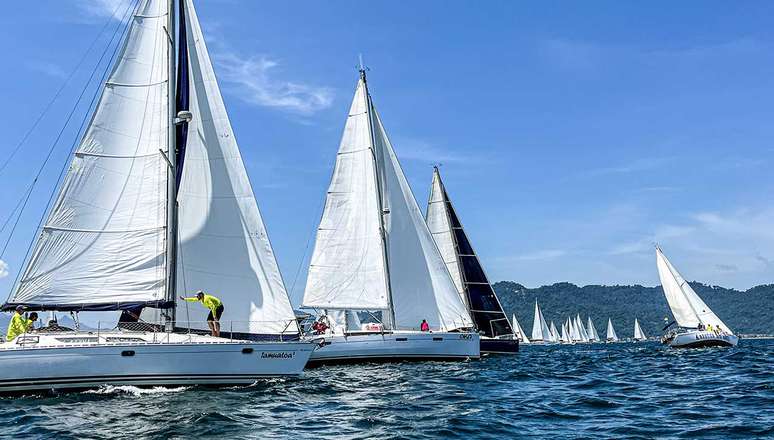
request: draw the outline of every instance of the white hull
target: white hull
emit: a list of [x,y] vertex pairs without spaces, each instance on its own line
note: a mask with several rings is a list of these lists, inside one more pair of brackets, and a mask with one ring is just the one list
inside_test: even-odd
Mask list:
[[732,347],[737,345],[739,339],[736,335],[728,334],[717,334],[711,331],[704,331],[694,330],[675,334],[673,338],[667,342],[669,346],[675,348],[690,348],[713,347]]
[[446,332],[422,332],[399,331],[387,333],[363,333],[343,335],[324,335],[320,336],[324,341],[321,347],[313,352],[309,364],[358,362],[416,360],[455,360],[476,359],[480,358],[480,338],[478,334],[472,333]]
[[250,384],[261,378],[267,377],[300,375],[314,348],[311,342],[257,342],[232,340],[207,336],[144,332],[113,331],[96,333],[74,332],[23,335],[15,340],[0,345],[0,392],[11,392],[92,388],[103,385],[125,385],[146,386],[169,385],[233,385]]

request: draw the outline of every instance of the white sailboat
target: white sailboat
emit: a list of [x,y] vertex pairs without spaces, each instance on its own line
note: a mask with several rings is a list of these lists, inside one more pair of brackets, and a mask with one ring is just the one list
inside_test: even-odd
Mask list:
[[572,340],[569,333],[568,327],[568,323],[566,322],[562,324],[560,339],[560,343],[572,343]]
[[676,348],[707,347],[714,346],[737,346],[738,338],[731,330],[703,301],[666,258],[657,245],[656,250],[658,271],[664,293],[678,327],[664,336],[662,342]]
[[512,328],[513,326],[515,336],[520,340],[520,344],[529,344],[530,341],[517,319],[515,313],[512,316]]
[[574,319],[572,318],[568,318],[568,326],[569,334],[570,338],[573,343],[582,342],[582,338],[576,324]]
[[426,221],[462,300],[468,310],[481,338],[481,351],[485,353],[497,353],[501,354],[518,352],[518,340],[514,338],[514,332],[494,290],[463,226],[442,180],[438,167],[434,167],[433,176],[427,210]]
[[551,343],[551,333],[549,328],[541,311],[537,301],[536,300],[535,307],[531,341],[534,343]]
[[[66,311],[132,311],[127,316],[160,317],[161,323],[135,323],[146,331],[131,331],[124,326],[93,331],[36,332],[24,334],[0,346],[0,391],[82,388],[103,385],[249,384],[259,377],[300,374],[314,347],[311,342],[279,342],[281,338],[298,339],[299,331],[283,284],[221,98],[192,0],[175,1],[165,0],[141,0],[135,8],[116,61],[68,171],[17,282],[3,308],[9,311],[20,305],[29,310]],[[218,295],[226,304],[220,327],[228,339],[195,333],[207,329],[201,306],[188,308],[175,302],[178,295],[190,294],[201,289]],[[257,342],[235,339],[250,335],[273,338],[277,342]]]
[[556,327],[553,321],[552,320],[549,327],[551,336],[551,342],[555,343],[559,342],[559,338],[560,336]]
[[642,329],[639,323],[637,318],[635,318],[633,340],[636,341],[642,341],[647,340],[647,338]]
[[587,319],[587,333],[589,334],[589,338],[590,342],[600,342],[600,339],[595,327],[590,316]]
[[[414,197],[368,91],[365,69],[361,67],[360,76],[346,122],[316,239],[303,299],[303,307],[316,310],[322,320],[331,311],[350,310],[369,311],[382,322],[359,328],[342,328],[338,331],[323,331],[324,345],[313,354],[311,363],[415,359],[464,359],[480,357],[479,334],[471,331],[474,324],[461,298]],[[432,331],[419,331],[424,319]]]
[[606,338],[606,342],[618,342],[619,340],[612,323],[611,319],[609,317],[607,325]]
[[580,317],[580,313],[576,315],[575,323],[579,333],[580,339],[580,341],[585,343],[590,341],[590,338]]

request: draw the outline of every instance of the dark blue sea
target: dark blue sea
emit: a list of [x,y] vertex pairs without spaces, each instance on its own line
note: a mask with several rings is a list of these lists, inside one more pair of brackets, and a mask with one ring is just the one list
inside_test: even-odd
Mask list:
[[11,438],[226,438],[230,439],[249,438],[550,438],[555,439],[600,438],[622,439],[629,438],[774,438],[774,340],[742,340],[735,349],[670,350],[656,343],[560,346],[525,346],[517,356],[493,357],[462,363],[410,363],[325,367],[308,370],[302,378],[264,381],[248,388],[228,389],[185,388],[140,390],[132,387],[112,388],[53,396],[32,396],[0,399],[0,433]]

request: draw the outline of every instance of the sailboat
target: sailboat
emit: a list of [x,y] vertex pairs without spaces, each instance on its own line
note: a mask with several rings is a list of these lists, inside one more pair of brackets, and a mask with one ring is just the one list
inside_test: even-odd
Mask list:
[[555,343],[559,342],[559,334],[557,329],[553,321],[552,320],[550,326],[551,342]]
[[634,327],[634,333],[633,340],[636,341],[643,341],[648,339],[642,330],[637,318],[635,318]]
[[534,343],[551,343],[551,333],[536,299],[535,306],[531,341]]
[[562,323],[562,327],[561,332],[560,339],[559,339],[561,343],[572,343],[572,340],[569,334],[568,325],[566,322]]
[[585,343],[590,341],[589,335],[587,333],[584,325],[580,317],[580,313],[576,315],[575,324],[579,333],[580,341]]
[[606,342],[618,342],[619,340],[612,323],[611,319],[609,317],[607,325],[606,338]]
[[[339,148],[309,268],[302,306],[315,311],[319,320],[327,321],[330,312],[345,310],[367,312],[376,321],[355,329],[340,325],[317,332],[324,340],[324,346],[314,352],[310,361],[314,364],[336,362],[419,359],[464,359],[480,357],[480,339],[470,315],[458,292],[410,188],[369,93],[365,68],[361,65],[360,74]],[[419,331],[426,324],[431,331]]]
[[520,344],[529,344],[530,341],[523,329],[520,325],[517,319],[515,313],[512,316],[512,326],[514,330],[514,334],[519,340]]
[[738,338],[731,330],[702,300],[668,260],[657,245],[656,250],[658,271],[663,290],[668,303],[677,324],[678,328],[664,335],[662,342],[672,347],[681,348],[723,346],[737,346]]
[[481,353],[518,353],[518,339],[514,338],[514,332],[494,290],[491,285],[487,276],[450,199],[437,166],[434,167],[430,195],[426,215],[426,221],[462,300],[468,310],[481,337]]
[[587,319],[587,334],[588,332],[590,342],[599,342],[600,340],[599,336],[594,325],[590,316]]
[[[300,375],[315,345],[298,340],[299,331],[225,110],[192,0],[142,0],[137,4],[108,79],[48,215],[3,309],[45,310],[53,312],[122,311],[136,327],[131,331],[128,321],[88,331],[54,326],[21,335],[0,345],[0,392],[85,388],[101,385],[249,384],[264,376]],[[223,338],[200,334],[207,326],[200,307],[188,309],[176,297],[198,290],[216,293],[226,305],[221,324]],[[246,335],[277,340],[261,342],[241,339]],[[160,317],[160,322],[137,321],[139,317]]]

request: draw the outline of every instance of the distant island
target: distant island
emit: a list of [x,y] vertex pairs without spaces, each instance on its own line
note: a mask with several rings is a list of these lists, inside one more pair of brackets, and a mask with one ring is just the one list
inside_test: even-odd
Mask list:
[[[554,321],[557,327],[568,317],[580,313],[585,322],[589,314],[599,334],[604,335],[608,318],[612,319],[614,326],[619,337],[627,338],[633,335],[634,317],[638,318],[647,336],[661,335],[665,317],[672,318],[661,287],[647,287],[639,285],[589,285],[581,287],[568,282],[562,282],[530,289],[514,281],[499,281],[493,286],[508,316],[515,314],[529,337],[532,327],[536,298],[547,321]],[[774,284],[760,285],[744,291],[690,282],[691,286],[723,321],[737,334],[774,334]]]

